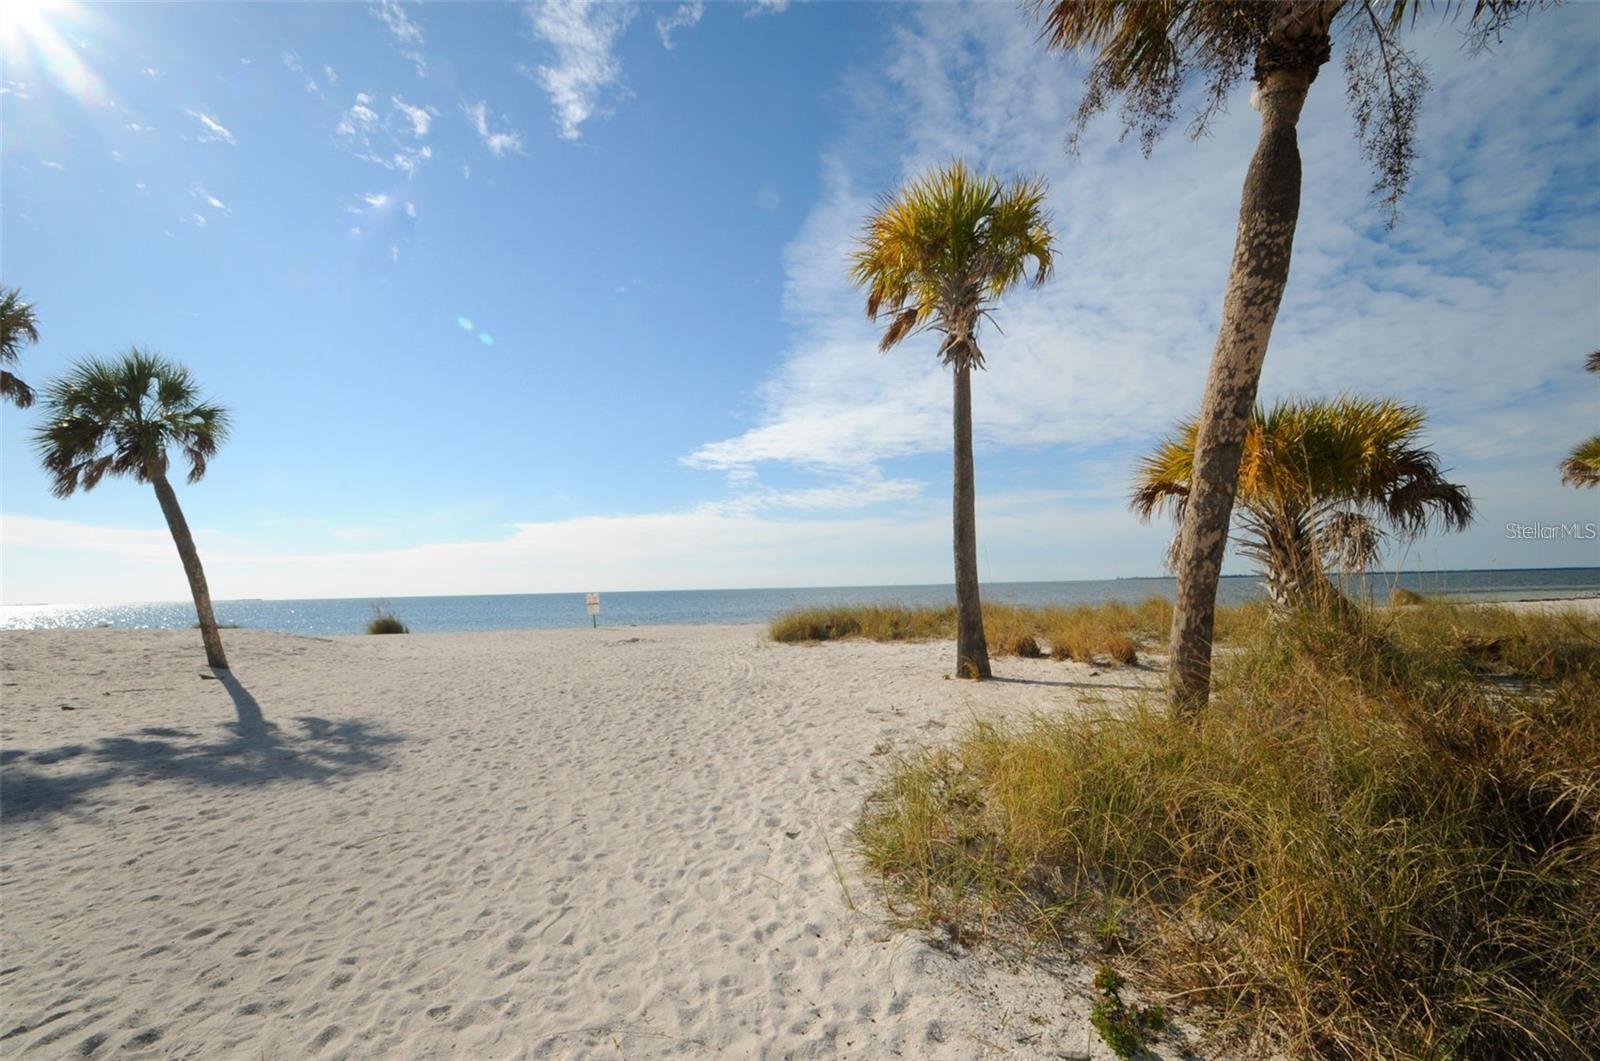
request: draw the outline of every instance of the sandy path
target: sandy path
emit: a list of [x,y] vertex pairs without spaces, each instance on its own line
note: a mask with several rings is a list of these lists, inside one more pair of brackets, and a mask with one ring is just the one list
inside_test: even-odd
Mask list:
[[[850,851],[847,830],[888,749],[941,738],[969,716],[1059,708],[1078,697],[1116,697],[1151,674],[1039,661],[997,660],[999,674],[1028,682],[946,682],[948,645],[773,646],[756,627],[656,627],[324,640],[230,630],[237,685],[200,679],[198,636],[187,632],[0,633],[4,837],[0,1055],[197,1057],[877,1057],[1082,1056],[1089,1041],[1082,1005],[1045,974],[947,957],[915,933],[889,929]],[[856,911],[835,875],[836,852]]]

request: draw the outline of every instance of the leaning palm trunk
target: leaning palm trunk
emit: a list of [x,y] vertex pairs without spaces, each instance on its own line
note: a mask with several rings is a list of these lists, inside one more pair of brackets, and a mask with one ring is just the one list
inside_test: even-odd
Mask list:
[[214,668],[229,669],[215,617],[204,571],[191,533],[174,490],[166,476],[164,468],[150,469],[149,477],[172,535],[189,583],[209,665]]
[[957,675],[985,679],[992,676],[982,616],[977,561],[975,502],[975,476],[972,436],[971,383],[972,364],[970,358],[960,358],[954,366],[954,465],[953,516],[955,575],[957,606]]
[[1207,381],[1196,443],[1192,486],[1182,524],[1176,575],[1178,582],[1171,635],[1171,701],[1175,710],[1190,714],[1203,709],[1208,699],[1216,593],[1229,530],[1244,439],[1272,329],[1288,277],[1301,192],[1301,163],[1297,141],[1297,124],[1309,87],[1332,49],[1327,27],[1338,5],[1308,5],[1291,16],[1291,24],[1263,46],[1257,60],[1257,103],[1262,119],[1260,138],[1244,183],[1236,243],[1219,335]]

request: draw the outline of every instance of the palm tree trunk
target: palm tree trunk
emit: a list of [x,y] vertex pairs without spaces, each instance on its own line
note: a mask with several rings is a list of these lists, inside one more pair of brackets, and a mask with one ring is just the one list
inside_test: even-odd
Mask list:
[[229,669],[215,617],[204,571],[191,533],[172,486],[163,471],[151,471],[150,479],[179,554],[191,589],[208,663],[214,669]]
[[975,476],[972,439],[971,378],[971,358],[961,357],[954,363],[954,468],[953,513],[955,574],[957,606],[957,675],[963,677],[988,678],[992,675],[982,617],[977,562],[975,501]]
[[1244,182],[1236,243],[1220,330],[1207,381],[1196,441],[1191,491],[1182,524],[1177,569],[1178,585],[1171,632],[1170,693],[1173,709],[1189,715],[1203,709],[1208,699],[1217,586],[1227,541],[1244,438],[1271,332],[1288,277],[1301,191],[1301,166],[1296,127],[1309,87],[1332,48],[1327,28],[1340,3],[1301,4],[1286,12],[1284,27],[1258,53],[1256,103],[1263,119],[1259,140]]

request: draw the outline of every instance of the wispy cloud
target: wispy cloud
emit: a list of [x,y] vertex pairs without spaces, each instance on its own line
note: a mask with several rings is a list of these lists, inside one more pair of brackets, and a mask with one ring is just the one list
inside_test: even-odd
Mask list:
[[417,138],[425,137],[429,132],[432,119],[438,113],[431,107],[413,105],[396,96],[391,96],[391,101],[395,108],[412,123],[413,133]]
[[219,214],[226,215],[232,214],[230,208],[218,198],[207,190],[202,184],[196,182],[191,184],[189,190],[192,197]]
[[226,127],[214,116],[201,110],[191,109],[187,113],[199,123],[203,131],[197,138],[203,142],[221,141],[233,146],[237,143],[231,131]]
[[746,10],[746,17],[755,17],[763,15],[783,13],[790,6],[790,0],[753,0]]
[[383,23],[394,46],[401,56],[412,63],[419,77],[427,77],[427,59],[422,49],[425,43],[425,37],[421,29],[411,18],[403,5],[396,0],[376,0],[369,9],[373,16]]
[[674,47],[673,35],[680,30],[693,27],[701,21],[705,10],[703,0],[692,0],[692,2],[681,4],[668,14],[657,18],[656,27],[663,46],[670,50]]
[[434,155],[431,146],[417,142],[426,134],[431,110],[414,107],[392,96],[388,117],[379,114],[377,101],[369,93],[356,93],[351,105],[341,113],[334,130],[338,142],[357,157],[410,176]]
[[[856,82],[856,117],[824,159],[821,197],[785,254],[784,314],[793,325],[791,349],[756,394],[760,409],[749,429],[695,449],[687,463],[736,475],[740,482],[802,472],[847,486],[880,478],[886,461],[948,452],[951,379],[919,337],[883,356],[844,269],[853,238],[878,195],[931,164],[960,153],[1003,172],[1045,175],[1061,250],[1057,277],[1043,288],[1011,294],[982,338],[989,368],[975,383],[975,423],[980,451],[1014,458],[1049,446],[1066,474],[1078,474],[1084,455],[1115,447],[1123,482],[1132,456],[1198,404],[1234,237],[1241,173],[1253,147],[1259,119],[1242,105],[1200,143],[1174,133],[1149,160],[1118,140],[1115,119],[1094,128],[1076,160],[1059,146],[1081,93],[1080,70],[1041,56],[1033,28],[1007,7],[935,5],[913,9],[873,75]],[[1600,211],[1600,188],[1580,176],[1596,163],[1573,159],[1589,101],[1576,51],[1531,33],[1512,37],[1492,56],[1469,58],[1447,34],[1424,43],[1437,82],[1421,127],[1421,168],[1399,230],[1385,233],[1366,195],[1365,170],[1337,87],[1316,86],[1300,126],[1308,176],[1290,287],[1273,339],[1261,395],[1378,392],[1422,401],[1432,413],[1434,442],[1474,490],[1489,461],[1521,461],[1551,513],[1570,506],[1551,471],[1562,441],[1592,431],[1592,393],[1567,398],[1578,353],[1593,346],[1592,299],[1600,229],[1570,222]],[[1536,85],[1528,110],[1494,105],[1496,84]],[[1508,351],[1516,351],[1516,373],[1496,370]]]
[[567,0],[552,0],[523,8],[535,34],[554,50],[554,63],[523,72],[535,78],[550,96],[562,139],[578,140],[584,123],[601,112],[601,97],[614,90],[621,77],[621,66],[615,54],[615,43],[636,13],[632,6]]
[[281,57],[284,67],[299,77],[306,92],[320,98],[324,95],[322,88],[313,76],[305,70],[296,53],[285,50]]
[[474,104],[463,104],[463,110],[480,139],[495,157],[501,157],[508,153],[521,153],[521,144],[520,135],[511,130],[493,131],[490,126],[486,101],[480,101]]

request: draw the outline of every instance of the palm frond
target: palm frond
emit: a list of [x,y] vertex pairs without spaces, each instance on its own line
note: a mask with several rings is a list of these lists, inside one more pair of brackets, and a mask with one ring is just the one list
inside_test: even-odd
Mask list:
[[1052,235],[1045,207],[1046,189],[1041,180],[1020,179],[1007,184],[956,159],[907,184],[895,194],[884,197],[865,223],[850,265],[851,280],[866,290],[866,314],[874,322],[889,317],[879,346],[884,352],[924,327],[944,333],[939,350],[942,359],[982,365],[976,342],[977,327],[997,299],[1017,283],[1041,284],[1053,270]]
[[[1465,486],[1448,481],[1437,456],[1420,443],[1427,420],[1421,407],[1388,399],[1344,396],[1326,401],[1289,399],[1254,411],[1247,427],[1238,479],[1236,531],[1248,556],[1253,541],[1264,558],[1272,553],[1264,542],[1274,534],[1301,539],[1342,565],[1368,562],[1387,534],[1410,539],[1432,529],[1457,532],[1473,519],[1473,503]],[[1133,507],[1144,518],[1168,510],[1179,519],[1190,488],[1197,426],[1193,420],[1185,422],[1140,462],[1135,473]]]
[[76,363],[65,376],[49,385],[45,392],[45,421],[34,435],[34,443],[57,496],[66,497],[78,490],[91,490],[107,476],[128,476],[142,482],[167,471],[169,449],[177,448],[187,461],[189,482],[199,481],[231,427],[228,411],[219,404],[201,399],[197,381],[184,366],[135,347],[118,360],[90,359]]
[[1575,487],[1592,487],[1600,485],[1600,435],[1596,435],[1579,444],[1561,464],[1562,482]]
[[[0,364],[14,364],[18,362],[21,348],[25,344],[34,344],[40,341],[34,305],[23,299],[19,289],[12,287],[0,287]],[[0,397],[10,401],[18,408],[27,408],[32,405],[35,396],[32,388],[10,371],[0,370]]]

